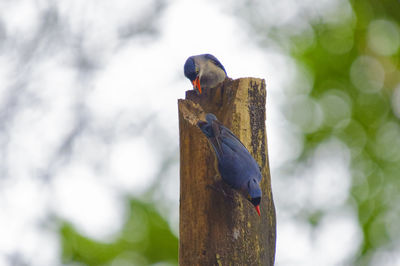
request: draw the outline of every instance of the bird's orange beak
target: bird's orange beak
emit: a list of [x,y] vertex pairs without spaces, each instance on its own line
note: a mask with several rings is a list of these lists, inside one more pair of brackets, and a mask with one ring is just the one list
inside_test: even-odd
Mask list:
[[200,81],[198,75],[196,78],[192,83],[193,83],[193,87],[198,90],[198,91],[201,95],[202,92],[200,84]]
[[260,216],[260,209],[258,204],[256,207],[255,205],[255,208],[259,216]]

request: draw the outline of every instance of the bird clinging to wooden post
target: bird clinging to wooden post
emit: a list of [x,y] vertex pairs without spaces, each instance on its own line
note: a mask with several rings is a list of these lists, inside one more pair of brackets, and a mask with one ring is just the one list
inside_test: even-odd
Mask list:
[[199,127],[209,140],[214,150],[217,157],[219,171],[223,180],[233,188],[241,192],[254,206],[259,216],[260,216],[260,211],[259,206],[262,194],[260,184],[262,177],[259,166],[243,144],[232,132],[218,121],[215,115],[210,113],[206,115],[207,122],[203,121],[198,122]]
[[213,88],[217,87],[217,85],[223,82],[227,76],[224,66],[222,65],[216,57],[210,54],[203,54],[199,55],[191,56],[186,60],[184,67],[184,73],[187,78],[192,82],[194,88],[197,92],[201,94],[203,89]]

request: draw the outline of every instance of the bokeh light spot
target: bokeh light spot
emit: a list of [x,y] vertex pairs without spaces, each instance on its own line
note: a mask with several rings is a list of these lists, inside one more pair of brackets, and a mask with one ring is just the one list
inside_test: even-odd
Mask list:
[[324,114],[324,123],[330,126],[337,127],[341,128],[347,126],[350,121],[351,109],[351,102],[348,97],[346,93],[336,90],[330,90],[323,95],[319,101]]
[[396,122],[391,121],[386,123],[378,130],[376,138],[375,149],[377,156],[384,160],[389,161],[400,161],[400,126]]
[[289,120],[293,122],[299,126],[303,132],[310,133],[316,131],[321,125],[323,120],[323,116],[321,108],[319,104],[314,100],[308,97],[304,96],[298,96],[291,100],[288,105],[286,109],[286,116]]
[[400,86],[394,90],[391,100],[392,98],[392,109],[395,115],[400,119]]
[[381,55],[385,55],[386,56],[391,55],[397,52],[400,44],[400,38],[399,27],[393,22],[387,20],[379,19],[380,20],[375,20],[370,23],[368,29],[368,46],[375,52]]
[[[360,123],[355,120],[351,120],[349,124],[340,132],[338,134],[341,140],[345,141],[350,150],[352,157],[355,157],[359,155],[363,150],[367,141],[367,135],[364,128],[363,127]],[[353,178],[355,178],[354,175]]]
[[353,63],[350,70],[350,77],[353,84],[356,88],[362,92],[369,93],[375,93],[382,89],[384,83],[385,73],[384,69],[379,61],[370,56],[359,56]]

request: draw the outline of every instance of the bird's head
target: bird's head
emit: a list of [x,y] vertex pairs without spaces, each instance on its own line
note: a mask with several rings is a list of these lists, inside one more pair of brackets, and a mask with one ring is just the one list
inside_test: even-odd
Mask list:
[[211,125],[213,121],[218,121],[217,117],[213,114],[211,113],[207,113],[206,116],[206,121]]
[[258,180],[255,178],[251,178],[248,182],[247,186],[249,198],[248,199],[254,206],[259,216],[260,216],[260,211],[259,207],[261,200],[262,193],[259,184]]
[[200,81],[199,74],[200,70],[198,66],[196,65],[195,60],[193,56],[190,56],[186,61],[184,65],[184,75],[192,82],[193,86],[194,89],[201,94],[202,92],[201,86],[200,85]]
[[[186,77],[190,80],[193,85],[193,87],[198,93],[202,93],[203,88],[213,88],[219,84],[224,81],[227,76],[224,66],[222,65],[216,57],[210,54],[202,54],[198,55],[190,56],[186,61],[184,67],[184,73]],[[204,84],[200,85],[200,80]]]

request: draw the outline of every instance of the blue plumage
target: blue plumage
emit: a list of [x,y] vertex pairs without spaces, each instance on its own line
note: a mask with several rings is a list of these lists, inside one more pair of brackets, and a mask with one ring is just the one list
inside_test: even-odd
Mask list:
[[222,69],[225,73],[226,75],[226,71],[224,67],[216,57],[210,54],[204,54],[204,57],[210,60],[217,66]]
[[196,79],[197,75],[195,63],[193,57],[189,57],[186,61],[184,67],[184,74],[189,80],[193,82]]
[[227,76],[226,71],[224,67],[216,57],[210,54],[203,54],[199,55],[191,56],[186,60],[184,67],[184,75],[190,80],[193,85],[193,87],[198,93],[202,93],[202,89],[214,88],[223,82]]
[[258,164],[238,138],[227,128],[221,124],[213,114],[207,114],[206,117],[207,122],[201,121],[198,124],[203,133],[207,136],[215,152],[218,162],[218,168],[223,180],[233,188],[243,192],[249,196],[249,200],[256,208],[259,214],[259,206],[262,194],[260,184],[262,176]]

